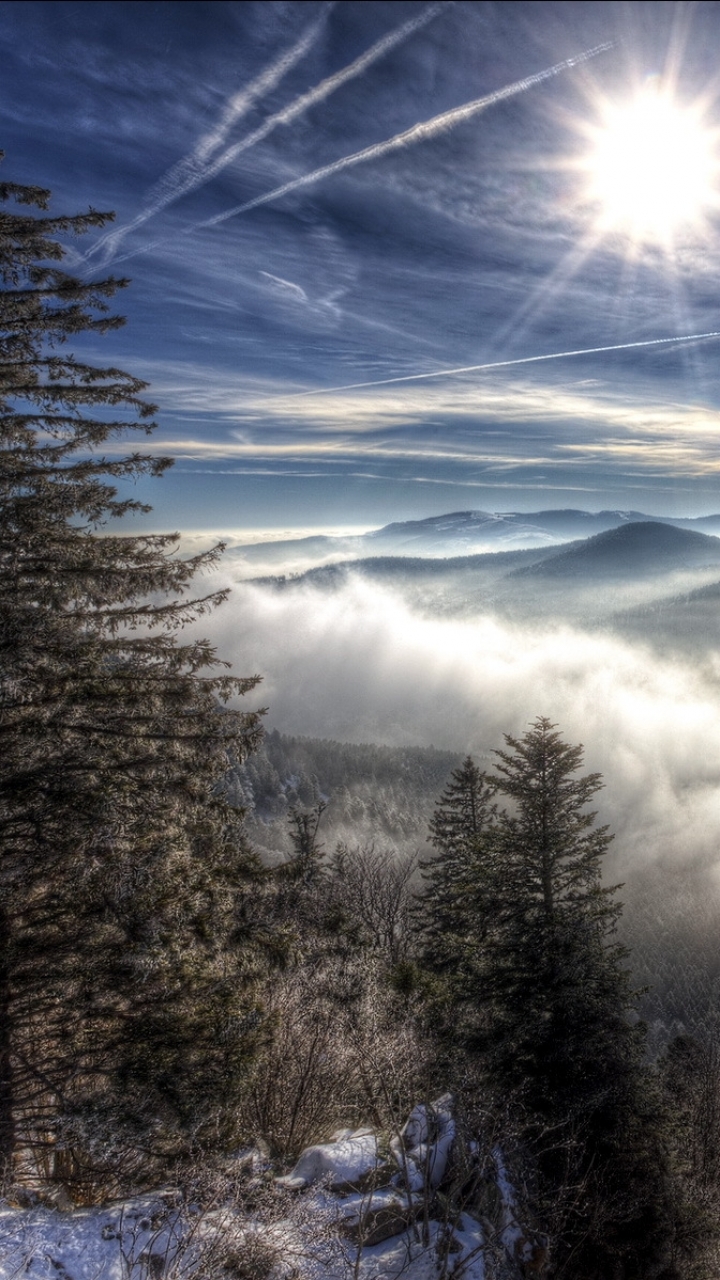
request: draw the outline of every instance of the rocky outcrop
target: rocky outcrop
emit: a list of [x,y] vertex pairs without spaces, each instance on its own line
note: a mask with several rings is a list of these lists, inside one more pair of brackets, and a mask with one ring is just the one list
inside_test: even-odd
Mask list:
[[385,1145],[371,1129],[338,1130],[328,1142],[305,1149],[291,1172],[275,1180],[279,1187],[298,1193],[312,1188],[330,1196],[342,1234],[358,1249],[375,1246],[407,1234],[409,1247],[434,1249],[438,1260],[457,1253],[452,1265],[463,1266],[463,1275],[486,1280],[541,1280],[549,1269],[549,1238],[530,1224],[531,1215],[514,1185],[500,1146],[489,1149],[477,1141],[461,1142],[453,1112],[453,1099],[447,1093],[432,1102],[415,1105],[403,1127]]
[[350,1240],[365,1247],[374,1245],[401,1234],[409,1229],[416,1221],[423,1209],[423,1198],[418,1195],[408,1195],[390,1186],[372,1191],[369,1195],[356,1194],[345,1199],[342,1205],[342,1223],[344,1231]]
[[427,1105],[420,1104],[413,1108],[405,1125],[398,1136],[392,1138],[390,1144],[391,1151],[400,1169],[399,1179],[404,1182],[409,1191],[438,1190],[445,1176],[456,1134],[456,1128],[452,1113],[453,1098],[449,1093]]

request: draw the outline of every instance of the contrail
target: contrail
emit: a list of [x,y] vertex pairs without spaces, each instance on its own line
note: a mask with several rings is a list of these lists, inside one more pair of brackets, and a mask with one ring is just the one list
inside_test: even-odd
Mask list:
[[242,93],[232,99],[216,129],[201,140],[190,155],[173,166],[156,185],[150,193],[151,204],[124,227],[106,234],[91,250],[88,257],[104,245],[114,251],[126,235],[182,196],[208,182],[241,154],[265,139],[280,126],[289,124],[312,106],[324,100],[346,83],[360,75],[374,63],[433,19],[449,4],[445,0],[431,5],[421,13],[382,38],[357,59],[301,95],[286,107],[272,115],[255,130],[217,155],[212,156],[224,143],[230,128],[240,116],[244,115],[257,98],[268,93],[304,54],[315,39],[325,14],[287,54],[273,64]]
[[104,250],[104,260],[108,261],[125,237],[174,201],[205,182],[210,157],[223,145],[232,126],[250,110],[256,102],[274,90],[282,80],[305,55],[315,42],[334,4],[331,0],[316,20],[310,25],[293,46],[273,61],[245,88],[231,97],[216,125],[200,139],[192,151],[169,169],[149,192],[149,205],[127,224],[102,236],[85,255],[87,260]]
[[617,351],[651,347],[675,343],[720,338],[720,330],[711,332],[682,335],[581,349],[577,349],[467,366],[444,369],[431,372],[413,374],[287,394],[269,399],[288,400],[317,396],[349,390],[417,381],[542,362]]
[[343,85],[360,75],[371,65],[399,44],[403,42],[437,16],[447,5],[447,0],[430,6],[417,16],[384,37],[354,61],[300,96],[286,107],[271,116],[257,129],[227,149],[209,165],[203,180],[212,177],[240,154],[266,138],[279,126],[289,124],[313,105],[324,100]]
[[233,217],[275,200],[294,190],[312,184],[341,171],[413,144],[433,138],[499,102],[523,92],[542,82],[615,47],[615,42],[606,42],[475,100],[444,112],[424,122],[419,123],[383,142],[377,143],[333,162],[299,178],[288,182],[274,190],[198,224],[196,229],[217,225]]

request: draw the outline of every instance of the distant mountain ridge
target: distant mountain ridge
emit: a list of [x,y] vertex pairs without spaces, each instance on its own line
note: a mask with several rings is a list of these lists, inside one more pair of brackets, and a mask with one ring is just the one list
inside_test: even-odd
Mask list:
[[720,538],[656,521],[635,521],[592,536],[534,564],[517,568],[513,572],[513,577],[572,577],[580,575],[593,578],[613,576],[627,577],[714,566],[720,567]]
[[307,566],[332,559],[357,559],[370,556],[453,557],[498,551],[538,549],[591,537],[630,525],[647,523],[720,536],[720,514],[693,518],[651,516],[638,511],[606,510],[595,512],[569,508],[530,512],[488,512],[476,510],[453,512],[420,520],[393,522],[376,530],[351,537],[314,536],[268,543],[246,544],[236,549],[249,565],[260,562],[269,566],[293,559],[303,560]]
[[471,511],[457,512],[416,521],[395,522],[362,536],[362,541],[369,546],[380,542],[405,543],[408,547],[422,543],[427,553],[429,543],[436,541],[444,545],[449,539],[454,543],[477,540],[517,544],[523,540],[527,546],[586,538],[631,524],[654,523],[683,529],[720,534],[720,515],[692,518],[657,517],[635,511],[607,510],[595,512],[569,508],[525,513]]
[[254,579],[259,584],[281,588],[302,582],[324,589],[341,588],[352,575],[393,584],[436,583],[440,592],[454,579],[456,585],[464,579],[467,589],[494,584],[494,593],[520,590],[526,604],[535,584],[544,591],[554,582],[559,589],[577,592],[604,581],[649,582],[663,576],[707,570],[720,573],[720,538],[656,521],[634,521],[573,542],[518,550],[498,550],[488,553],[449,557],[390,554],[332,561],[297,573],[271,575]]

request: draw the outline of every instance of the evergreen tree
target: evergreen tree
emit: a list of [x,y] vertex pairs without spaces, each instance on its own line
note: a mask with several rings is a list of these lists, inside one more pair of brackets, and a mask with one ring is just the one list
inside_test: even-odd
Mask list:
[[494,891],[495,872],[492,833],[496,810],[492,800],[494,788],[469,755],[453,773],[439,800],[429,825],[431,841],[437,851],[436,857],[421,864],[425,884],[418,911],[421,936],[421,954],[425,967],[443,976],[457,988],[458,982],[467,984],[467,969],[474,971],[481,937],[485,936],[491,915],[490,898]]
[[656,1276],[669,1257],[673,1230],[663,1111],[655,1085],[644,1062],[644,1027],[631,1019],[634,1003],[623,948],[613,940],[620,909],[614,889],[601,886],[601,863],[612,838],[586,807],[602,785],[599,774],[576,775],[582,764],[582,747],[566,744],[549,720],[539,717],[521,740],[506,736],[506,750],[496,752],[497,772],[491,781],[512,801],[513,809],[500,815],[497,831],[503,880],[490,948],[486,949],[478,997],[483,1022],[475,1044],[482,1052],[485,1072],[498,1090],[511,1091],[522,1102],[526,1136],[537,1153],[541,1192],[548,1208],[565,1202],[556,1262],[581,1280]]
[[431,841],[439,851],[444,866],[448,866],[451,860],[462,853],[486,828],[494,812],[491,803],[494,788],[488,782],[486,776],[476,765],[468,755],[460,767],[452,772],[451,778],[440,798],[430,823]]
[[678,1219],[671,1209],[671,1183],[664,1137],[664,1116],[656,1086],[645,1065],[643,1028],[633,1021],[633,999],[623,951],[614,938],[619,911],[614,889],[601,885],[601,866],[612,837],[587,807],[602,785],[599,774],[581,775],[583,748],[565,743],[553,724],[541,717],[520,740],[507,735],[494,773],[482,779],[482,787],[509,799],[508,809],[486,813],[487,826],[473,829],[468,794],[480,781],[467,760],[447,791],[433,823],[433,836],[448,860],[432,863],[422,907],[427,927],[421,943],[424,968],[434,976],[427,982],[439,1041],[458,1077],[475,1073],[503,1108],[514,1110],[518,1130],[535,1159],[539,1209],[553,1237],[555,1273],[579,1280],[625,1280],[655,1277],[669,1260]]
[[327,802],[320,799],[311,810],[303,810],[297,807],[292,808],[289,819],[291,829],[290,836],[294,851],[294,855],[290,862],[284,865],[286,872],[290,878],[306,886],[315,883],[320,876],[323,846],[319,841],[319,825],[323,814],[327,807]]
[[506,736],[508,750],[495,752],[498,763],[493,785],[513,801],[513,812],[502,812],[498,825],[500,883],[492,949],[485,967],[484,989],[489,1006],[485,1039],[499,1079],[522,1088],[531,1109],[565,1117],[577,1108],[581,1113],[601,1097],[625,1056],[633,1057],[636,1037],[626,1018],[633,1002],[622,948],[613,939],[620,908],[613,889],[601,886],[601,863],[612,839],[606,827],[595,827],[596,814],[586,808],[602,785],[599,774],[576,776],[582,762],[582,747],[567,745],[548,720],[541,717],[521,740]]
[[75,1182],[90,1181],[123,1151],[132,1173],[145,1155],[175,1156],[193,1141],[226,1140],[232,1127],[232,1102],[253,1044],[254,1008],[250,887],[258,869],[242,835],[241,818],[213,792],[231,751],[241,760],[259,737],[258,717],[222,706],[257,683],[212,672],[218,661],[206,640],[179,642],[178,629],[222,602],[223,592],[184,600],[197,574],[215,563],[221,547],[186,561],[176,557],[177,535],[123,537],[102,527],[140,504],[118,497],[113,481],[166,470],[168,459],[98,457],[98,448],[129,430],[152,431],[153,406],[140,398],[145,384],[113,367],[97,368],[66,353],[63,345],[74,334],[108,332],[123,322],[106,310],[122,280],[83,283],[57,266],[65,251],[56,237],[103,226],[111,215],[47,216],[48,191],[2,183],[0,222],[0,628],[0,836],[0,1157],[17,1177],[19,1152]]

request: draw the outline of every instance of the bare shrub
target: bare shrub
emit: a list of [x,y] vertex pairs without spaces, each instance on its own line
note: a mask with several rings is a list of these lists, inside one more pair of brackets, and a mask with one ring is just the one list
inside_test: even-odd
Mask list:
[[270,1036],[247,1093],[240,1119],[241,1127],[255,1139],[263,1140],[275,1156],[294,1157],[306,1146],[326,1139],[333,1129],[369,1123],[384,1132],[393,1133],[427,1086],[429,1055],[411,1006],[388,987],[382,962],[357,955],[348,960],[327,958],[277,977],[267,998],[266,1009]]
[[364,944],[387,959],[389,964],[394,965],[406,955],[410,939],[410,914],[413,898],[412,884],[418,870],[418,856],[413,854],[400,854],[394,850],[378,848],[373,844],[351,847],[341,842],[329,864],[329,891],[332,904],[357,925]]
[[301,969],[277,978],[266,998],[266,1010],[270,1036],[261,1060],[256,1070],[243,1107],[242,1124],[248,1132],[265,1141],[275,1155],[292,1156],[334,1127],[346,1104],[350,1066],[338,1024],[337,1010],[321,989],[318,974]]

